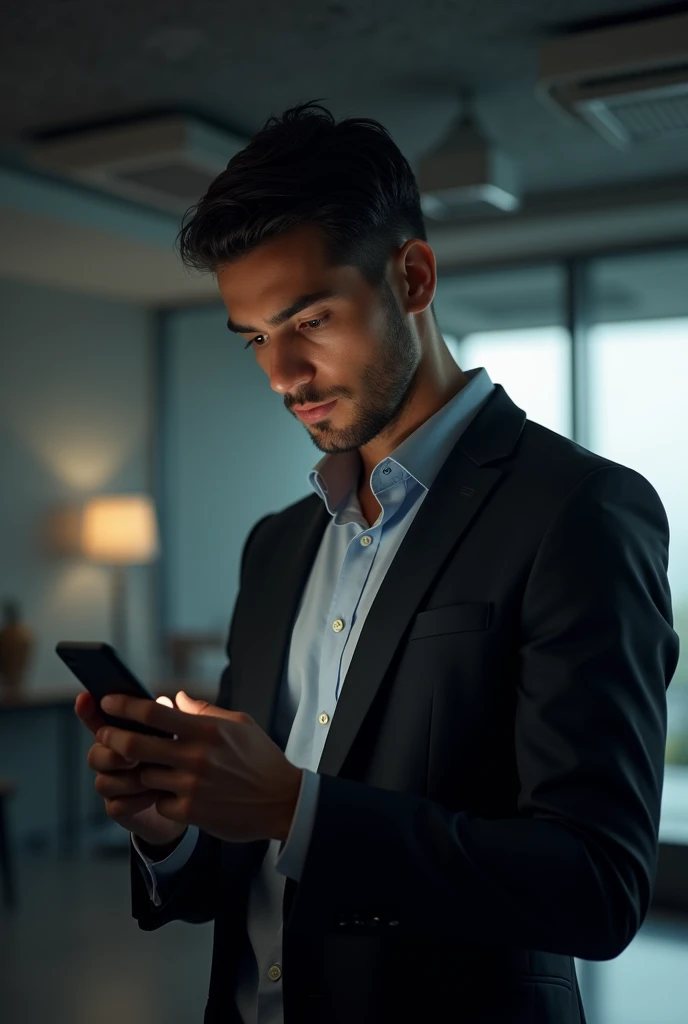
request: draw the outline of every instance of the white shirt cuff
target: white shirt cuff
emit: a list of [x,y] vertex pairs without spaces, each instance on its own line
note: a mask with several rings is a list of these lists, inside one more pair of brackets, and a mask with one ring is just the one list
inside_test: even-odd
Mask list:
[[155,906],[160,906],[162,901],[159,894],[158,885],[179,872],[190,858],[196,845],[199,833],[199,829],[191,824],[178,846],[164,860],[154,861],[142,852],[133,833],[131,833],[131,842],[138,855],[149,896]]
[[275,864],[276,869],[282,874],[295,880],[300,881],[312,832],[316,812],[320,786],[320,779],[317,773],[304,769],[301,787],[290,829],[287,839],[283,842]]

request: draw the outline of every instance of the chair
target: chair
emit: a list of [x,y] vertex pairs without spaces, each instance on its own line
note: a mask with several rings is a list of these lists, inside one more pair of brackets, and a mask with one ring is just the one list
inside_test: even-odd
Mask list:
[[0,777],[0,873],[2,880],[4,906],[8,909],[13,909],[16,904],[13,867],[11,853],[7,809],[9,798],[13,796],[16,790],[16,785],[13,780],[6,777]]

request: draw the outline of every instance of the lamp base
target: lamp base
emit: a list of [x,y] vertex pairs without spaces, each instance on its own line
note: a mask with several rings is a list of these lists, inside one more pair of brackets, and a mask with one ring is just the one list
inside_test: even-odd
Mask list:
[[112,566],[111,583],[111,627],[112,645],[122,660],[126,662],[128,657],[127,618],[127,567],[123,564],[116,564]]

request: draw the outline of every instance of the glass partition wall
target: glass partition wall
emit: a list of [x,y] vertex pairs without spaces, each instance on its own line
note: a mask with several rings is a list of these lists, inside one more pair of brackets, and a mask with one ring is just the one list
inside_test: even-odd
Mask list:
[[[664,823],[665,835],[688,842],[688,742],[688,290],[688,250],[675,250],[595,260],[589,267],[592,296],[590,326],[587,333],[589,388],[589,447],[607,457],[636,469],[652,483],[664,503],[670,526],[670,555],[669,574],[676,627],[683,644],[677,671],[668,692],[669,725]],[[683,801],[677,788],[685,776],[686,797]],[[683,774],[670,770],[672,765],[684,766]]]
[[467,370],[484,365],[494,382],[502,384],[516,404],[526,410],[530,418],[566,436],[572,435],[569,333],[566,328],[565,311],[565,272],[560,266],[518,268],[479,274],[443,276],[438,285],[435,308],[440,326],[447,342],[459,365]]
[[536,421],[606,457],[636,469],[654,485],[664,503],[671,529],[669,572],[677,631],[682,639],[682,656],[668,695],[669,725],[663,828],[672,841],[688,842],[688,287],[688,247],[552,264],[477,271],[444,271],[439,278],[435,307],[440,327],[456,359],[463,369],[485,366],[494,382],[502,384],[514,401]]

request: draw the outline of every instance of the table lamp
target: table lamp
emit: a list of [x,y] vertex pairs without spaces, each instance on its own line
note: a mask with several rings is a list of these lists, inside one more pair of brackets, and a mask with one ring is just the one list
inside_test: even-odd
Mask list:
[[90,559],[110,566],[112,571],[112,644],[125,661],[127,654],[126,601],[127,566],[148,563],[155,559],[159,550],[157,522],[154,505],[147,495],[125,495],[102,495],[89,500],[84,509],[82,523],[82,551]]

